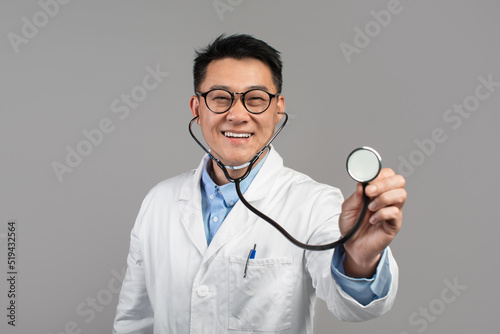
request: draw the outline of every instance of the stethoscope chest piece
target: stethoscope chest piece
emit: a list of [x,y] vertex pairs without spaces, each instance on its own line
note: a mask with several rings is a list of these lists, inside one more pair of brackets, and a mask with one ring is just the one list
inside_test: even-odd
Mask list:
[[364,146],[356,149],[352,151],[349,155],[347,159],[346,166],[348,174],[357,182],[367,183],[371,181],[377,177],[380,172],[382,167],[381,158],[377,151],[369,147]]

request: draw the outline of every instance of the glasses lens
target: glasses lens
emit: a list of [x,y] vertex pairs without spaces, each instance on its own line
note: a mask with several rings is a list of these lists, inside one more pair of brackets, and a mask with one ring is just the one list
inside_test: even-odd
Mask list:
[[264,91],[260,90],[251,90],[246,93],[244,97],[244,102],[247,110],[253,113],[260,113],[264,111],[269,107],[270,103],[270,97],[268,93]]
[[232,96],[229,92],[222,90],[213,90],[206,95],[206,102],[209,109],[216,113],[222,113],[226,111],[230,108],[232,100]]

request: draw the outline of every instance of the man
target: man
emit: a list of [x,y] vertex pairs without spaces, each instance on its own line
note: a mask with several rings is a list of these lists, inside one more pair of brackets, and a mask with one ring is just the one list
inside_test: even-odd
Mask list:
[[[312,316],[316,296],[323,298],[334,315],[346,321],[360,321],[374,318],[388,311],[393,303],[397,288],[398,270],[388,246],[401,227],[402,215],[401,210],[406,198],[403,178],[387,168],[365,189],[371,200],[368,213],[363,225],[353,238],[335,251],[306,251],[293,245],[278,232],[243,206],[221,168],[206,155],[196,170],[165,180],[152,189],[143,202],[131,235],[127,274],[124,280],[114,326],[114,333],[246,333],[253,332],[312,333]],[[190,106],[212,155],[227,166],[242,166],[266,146],[282,116],[286,102],[281,93],[282,79],[280,54],[267,44],[248,35],[221,36],[197,55],[194,67],[195,95],[190,98]],[[245,197],[251,204],[277,221],[295,237],[310,244],[325,244],[336,240],[353,226],[361,207],[363,187],[359,183],[354,194],[344,201],[338,189],[317,183],[305,175],[284,167],[282,159],[272,147],[263,153],[249,175],[240,184]],[[241,177],[246,169],[227,169],[232,178]]]

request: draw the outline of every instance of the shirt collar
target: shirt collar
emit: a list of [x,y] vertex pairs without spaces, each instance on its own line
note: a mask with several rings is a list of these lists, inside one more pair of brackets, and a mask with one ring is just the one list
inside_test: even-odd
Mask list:
[[[203,167],[201,181],[202,196],[208,197],[212,195],[217,195],[218,192],[223,197],[224,201],[224,205],[227,207],[232,207],[239,199],[236,190],[235,184],[231,182],[221,186],[216,185],[210,176],[208,169],[213,167],[209,167],[208,163],[212,159],[207,159]],[[257,165],[253,167],[249,175],[245,179],[240,182],[240,188],[243,194],[248,188],[257,174],[261,168],[264,162],[267,158],[269,150],[264,157]]]

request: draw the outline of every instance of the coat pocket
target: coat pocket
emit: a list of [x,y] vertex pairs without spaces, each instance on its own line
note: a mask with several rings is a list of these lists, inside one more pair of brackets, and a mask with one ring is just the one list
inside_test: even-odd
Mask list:
[[292,257],[281,258],[249,259],[245,278],[244,275],[247,258],[230,257],[229,274],[229,330],[275,332],[289,329],[291,325],[292,291],[294,283]]

